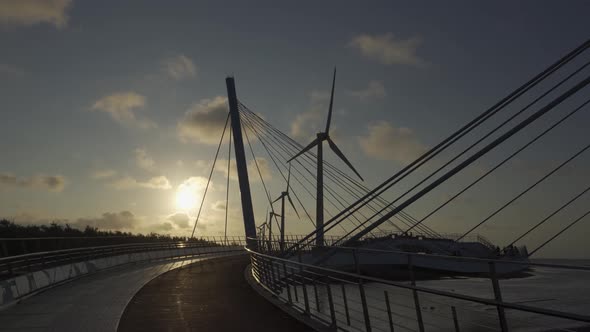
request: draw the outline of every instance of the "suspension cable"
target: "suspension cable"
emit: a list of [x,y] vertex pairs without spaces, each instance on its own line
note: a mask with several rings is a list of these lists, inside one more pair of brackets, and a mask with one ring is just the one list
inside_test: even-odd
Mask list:
[[[361,190],[360,195],[357,190],[356,199],[365,194],[369,191],[369,189],[336,167],[325,161],[323,163],[327,166],[326,173],[330,176],[330,179],[334,181],[350,193],[351,189],[342,185],[342,182],[347,183],[339,179],[343,177],[352,184],[356,186],[358,190]],[[245,105],[241,104],[243,110],[247,112],[256,119],[256,121],[260,123],[276,134],[281,138],[289,145],[294,148],[296,153],[302,149],[303,147],[282,132],[275,128],[255,113],[249,110]],[[402,218],[409,221],[413,220],[412,224],[418,220],[405,213],[400,213],[401,217],[396,215],[396,218],[405,223],[406,223]],[[428,227],[421,227],[421,229],[424,233],[434,237],[441,237]],[[303,155],[308,163],[314,163],[314,155],[312,151]],[[383,207],[387,202],[382,197],[378,196],[376,198],[376,202],[378,206]],[[332,175],[334,174],[329,170],[332,169],[337,172],[340,176]],[[370,209],[375,212],[377,209],[371,206]],[[393,226],[399,229],[399,227],[390,221]]]
[[[343,202],[342,196],[336,191],[330,187],[331,186],[326,185],[326,190],[329,195],[338,203],[343,207],[347,206]],[[286,148],[284,144],[277,142],[280,148],[285,152],[287,156],[286,156],[277,149],[272,148],[282,157],[286,161],[291,154]],[[301,164],[301,161],[296,161],[296,163],[300,164],[306,171],[309,175],[309,176],[313,178],[313,174],[310,169],[305,166],[306,165]],[[298,169],[294,168],[295,171],[302,175],[307,182],[311,185],[314,186],[313,182],[309,178],[302,174],[300,172]],[[331,201],[330,197],[326,197],[327,201],[336,207],[337,207],[335,203]],[[359,223],[361,222],[355,215],[354,219]],[[252,119],[248,119],[248,121]]]
[[532,256],[533,254],[539,250],[552,241],[564,232],[573,226],[589,214],[590,214],[590,210],[588,210],[588,211],[578,218],[571,223],[563,229],[546,241],[531,252],[529,253],[528,257]]
[[269,204],[272,212],[274,215],[274,210],[272,205],[272,201],[269,190],[268,190],[266,185],[264,181],[264,179],[256,158],[251,144],[248,135],[247,130],[244,130],[245,136],[246,136],[246,140],[248,145],[257,170],[259,176]]
[[215,166],[218,156],[223,140],[225,132],[226,131],[229,120],[230,115],[228,113],[220,140],[211,169],[207,183],[201,202],[195,222],[195,224],[192,231],[191,238],[193,238],[199,219],[207,192],[215,167]]
[[[535,104],[544,97],[556,89],[589,65],[590,65],[590,61],[583,66],[579,68],[574,72],[535,99],[523,108],[498,125],[482,137],[445,163],[433,172],[406,191],[391,203],[394,203],[402,198],[424,183],[453,162],[490,136],[512,120]],[[380,191],[377,195],[380,195],[384,192],[403,179],[408,174],[406,174]],[[416,226],[416,224],[405,231],[404,234],[408,232]],[[417,223],[417,225],[421,225],[423,220]]]
[[[274,157],[269,151],[264,141],[261,136],[256,129],[251,126],[247,128],[249,129],[254,133],[256,137],[261,143],[264,148],[271,159],[271,160],[285,181],[286,181],[286,177],[282,172],[282,171],[275,160]],[[292,191],[297,201],[301,206],[311,222],[312,222],[313,225],[313,221],[307,210],[306,210],[299,197],[295,191]],[[244,124],[249,124],[249,123],[248,119],[244,118]],[[315,223],[314,226],[315,228]]]
[[[329,225],[348,211],[368,198],[374,197],[375,193],[422,161],[426,162],[471,131],[512,102],[569,62],[590,47],[590,40],[588,40],[537,75],[521,86],[487,110],[442,141],[421,156],[388,179],[376,187],[354,203],[347,209],[343,210],[337,215],[325,223],[325,226]],[[298,246],[316,235],[316,232],[312,232],[288,249],[289,252]],[[396,208],[395,211],[399,211],[402,209]],[[392,215],[392,212],[387,213]]]
[[[294,153],[288,146],[294,147],[295,153],[302,148],[287,136],[258,117],[256,114],[249,110],[242,103],[243,111],[254,117],[249,120],[254,120],[271,131],[270,135],[274,136],[276,140],[285,142],[283,143],[279,143],[283,152],[284,150],[289,157]],[[354,196],[355,194],[350,187],[345,185],[340,177],[336,176],[327,168],[326,172],[330,179],[335,182],[335,184],[339,186],[346,192]],[[327,190],[342,207],[346,207],[343,202],[344,198],[327,184]],[[302,165],[301,160],[297,160],[296,163],[301,164],[310,176],[314,177],[313,174],[306,166]],[[314,162],[309,160],[310,157],[306,155],[307,158],[299,158],[314,165]],[[368,207],[374,211],[378,211],[372,205]],[[313,187],[313,182],[306,177],[306,179]],[[390,222],[395,227],[402,231],[398,226]],[[364,214],[361,213],[361,217],[365,218]],[[355,215],[354,219],[360,222]],[[427,234],[432,232],[425,231]],[[278,136],[274,134],[271,132],[275,132]]]
[[440,205],[424,217],[415,225],[409,228],[406,233],[411,230],[417,225],[420,224],[455,199],[479,182],[499,168],[514,157],[537,141],[563,122],[581,109],[589,103],[590,99],[589,99],[578,107],[573,110],[534,138],[528,142],[523,146],[504,159],[499,163],[491,169],[479,177],[461,190],[456,194]]
[[505,247],[508,247],[513,246],[516,242],[520,240],[540,226],[548,220],[568,206],[582,196],[587,192],[590,190],[590,186],[589,185],[586,189],[581,192],[564,204],[549,215],[534,226],[521,235]]
[[350,238],[347,242],[354,241],[360,238],[382,223],[389,218],[413,203],[450,178],[489,152],[515,134],[528,126],[535,121],[570,97],[578,92],[590,83],[590,76],[586,78],[539,110],[522,121],[513,127],[505,133],[472,155],[461,163],[437,179],[401,204],[394,210],[389,212]]
[[515,201],[527,193],[548,178],[563,167],[590,148],[590,143],[583,148],[572,156],[541,178],[506,203],[476,225],[466,232],[461,236],[454,241],[457,242],[486,222],[503,210]]

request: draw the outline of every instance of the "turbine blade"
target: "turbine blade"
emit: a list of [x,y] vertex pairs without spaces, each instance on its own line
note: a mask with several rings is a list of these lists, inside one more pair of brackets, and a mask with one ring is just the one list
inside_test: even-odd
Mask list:
[[290,204],[294,210],[298,218],[299,220],[300,218],[300,217],[291,198],[289,194],[287,194],[287,197]]
[[328,134],[329,132],[332,114],[333,103],[335,84],[336,72],[336,68],[335,66],[334,70],[332,86],[331,93],[329,108],[328,116],[327,121],[325,133]]
[[282,198],[282,195],[280,196],[276,199],[274,201],[273,200],[271,204],[273,204],[278,201]]
[[365,181],[345,156],[331,139],[330,137],[327,137],[328,142],[330,147],[334,152],[336,154],[343,160],[362,181]]
[[312,148],[321,141],[319,139],[318,137],[307,146],[294,156],[287,161],[288,162],[289,162],[306,152]]

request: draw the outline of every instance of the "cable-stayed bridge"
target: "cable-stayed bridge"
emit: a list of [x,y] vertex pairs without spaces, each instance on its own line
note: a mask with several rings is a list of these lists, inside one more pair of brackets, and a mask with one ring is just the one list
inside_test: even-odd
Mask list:
[[[107,246],[17,255],[11,255],[5,248],[1,261],[3,310],[0,315],[10,329],[73,329],[66,324],[76,305],[88,305],[87,301],[68,303],[70,311],[34,314],[40,325],[19,327],[18,317],[31,317],[26,304],[45,295],[44,306],[51,305],[50,291],[67,290],[69,286],[83,289],[87,279],[98,293],[107,294],[110,287],[100,281],[102,275],[121,272],[122,289],[132,290],[110,314],[106,330],[134,328],[133,320],[146,319],[141,328],[155,327],[157,314],[141,318],[141,303],[149,303],[139,289],[167,292],[176,285],[156,286],[160,273],[179,266],[187,278],[199,276],[190,268],[220,255],[243,256],[247,251],[251,264],[245,276],[252,287],[285,312],[318,329],[351,331],[438,330],[584,330],[590,322],[587,304],[589,266],[535,261],[536,254],[574,231],[589,215],[587,193],[590,188],[587,127],[590,77],[588,72],[590,40],[568,53],[495,103],[377,185],[364,185],[363,168],[353,164],[329,134],[334,116],[336,70],[333,76],[325,129],[306,146],[298,143],[257,112],[238,99],[234,77],[226,78],[229,112],[210,173],[210,181],[224,142],[228,144],[225,230],[229,205],[231,158],[235,157],[245,238],[205,239],[195,233],[206,198],[205,194],[189,241],[178,243]],[[276,187],[264,178],[261,157],[283,181]],[[138,273],[137,266],[150,270],[135,282],[124,276]],[[324,141],[338,159],[333,164],[325,159]],[[532,160],[536,165],[523,174],[517,168],[525,160]],[[251,295],[239,296],[242,310],[255,301]],[[503,236],[478,233],[496,227]],[[307,234],[294,237],[292,229],[308,229]],[[450,219],[448,215],[465,216],[461,222]],[[223,268],[220,272],[235,275],[235,270]],[[103,308],[110,299],[106,294],[100,303]],[[253,187],[256,175],[261,188]],[[301,326],[285,320],[286,326]],[[251,194],[257,188],[262,195]]]

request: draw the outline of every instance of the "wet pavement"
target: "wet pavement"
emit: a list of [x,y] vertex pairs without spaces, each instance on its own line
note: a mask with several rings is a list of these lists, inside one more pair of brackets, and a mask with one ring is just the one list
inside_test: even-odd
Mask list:
[[249,256],[243,255],[236,257],[219,258],[193,264],[166,273],[151,281],[138,292],[126,308],[119,325],[118,332],[145,331],[268,331],[310,331],[311,329],[282,311],[253,290],[244,278],[244,270],[249,263]]

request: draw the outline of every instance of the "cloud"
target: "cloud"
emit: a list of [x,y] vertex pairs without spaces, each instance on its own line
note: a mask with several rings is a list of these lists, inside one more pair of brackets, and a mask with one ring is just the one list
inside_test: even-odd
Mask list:
[[390,160],[399,162],[405,164],[410,163],[426,151],[426,147],[418,141],[411,129],[401,127],[397,128],[384,121],[382,121],[368,126],[368,135],[365,137],[360,137],[359,142],[362,149],[366,155],[381,160]]
[[132,229],[136,227],[140,222],[140,221],[132,212],[128,211],[123,211],[119,212],[107,212],[103,213],[101,217],[93,218],[80,218],[74,221],[72,225],[78,227],[82,228],[87,226],[96,227],[102,230],[111,230]]
[[163,63],[164,71],[172,78],[176,80],[180,80],[188,78],[192,78],[196,76],[197,72],[197,68],[194,64],[191,59],[183,55],[178,55],[178,56],[166,59]]
[[204,99],[192,106],[185,114],[183,118],[178,122],[177,127],[179,138],[184,142],[192,142],[208,144],[218,144],[219,140],[227,118],[228,114],[227,98],[219,96],[212,99]]
[[52,191],[56,192],[60,192],[64,189],[66,181],[65,177],[60,175],[37,175],[29,177],[17,177],[16,175],[5,173],[0,173],[0,187],[12,187],[21,188],[40,189]]
[[119,179],[110,183],[109,185],[114,188],[118,190],[124,190],[142,188],[163,190],[167,190],[172,188],[172,187],[168,179],[164,176],[159,176],[153,177],[144,182],[140,181],[128,176]]
[[33,211],[21,211],[11,216],[1,216],[18,224],[30,225],[31,224],[35,225],[44,224],[49,224],[53,222],[60,223],[64,224],[70,221],[67,219],[44,216],[43,217],[42,213],[38,213]]
[[155,161],[148,154],[146,150],[142,148],[139,148],[135,150],[135,157],[137,165],[137,166],[146,171],[150,172],[154,172],[157,170],[155,166]]
[[117,174],[118,173],[114,170],[110,169],[106,169],[104,170],[100,170],[94,171],[91,175],[92,178],[95,179],[104,179],[111,178]]
[[170,231],[174,229],[173,225],[169,222],[165,222],[161,224],[154,227],[157,232],[161,231],[166,232]]
[[291,136],[295,138],[304,139],[309,139],[317,133],[325,129],[325,123],[327,115],[328,105],[330,95],[327,93],[313,90],[310,95],[310,108],[305,112],[296,115],[295,119],[291,124]]
[[134,112],[134,109],[142,108],[146,105],[145,97],[134,92],[119,92],[104,97],[95,102],[91,110],[101,111],[109,114],[114,121],[120,124],[130,126],[135,126],[144,129],[148,129],[158,127],[152,120],[138,118]]
[[[203,194],[208,180],[204,177],[198,176],[193,176],[195,177],[190,177],[183,181],[177,188],[177,193],[183,192],[187,192],[192,197],[199,197]],[[209,191],[213,191],[213,189],[210,183]]]
[[386,95],[386,91],[384,86],[381,81],[370,81],[367,87],[363,89],[349,92],[351,95],[358,98],[362,100],[384,98]]
[[12,27],[25,26],[32,26],[38,24],[45,23],[53,25],[57,28],[64,28],[68,22],[68,17],[66,13],[73,0],[2,0],[0,3],[0,24]]
[[396,39],[392,33],[388,33],[381,35],[371,35],[365,34],[354,37],[348,45],[360,51],[361,54],[367,58],[381,63],[387,65],[394,65],[394,64],[419,66],[424,64],[423,60],[419,58],[416,54],[417,49],[421,42],[420,38]]
[[[263,180],[267,181],[272,179],[272,173],[269,162],[265,158],[257,157],[255,162],[253,159],[248,162],[248,169],[249,177],[250,181],[255,181],[260,180],[260,176],[262,176]],[[256,167],[256,163],[258,164],[258,170]],[[261,174],[257,173],[259,168],[260,173]]]
[[175,214],[168,216],[167,220],[168,220],[175,224],[177,227],[182,228],[187,228],[191,225],[189,223],[190,219],[189,216],[185,213],[175,213]]
[[[272,173],[269,162],[265,158],[257,157],[255,162],[254,160],[250,160],[247,165],[248,171],[249,180],[252,182],[259,181],[261,174],[264,181],[272,180]],[[226,179],[227,177],[227,169],[228,159],[218,159],[215,166],[215,171],[223,174]],[[238,180],[237,171],[237,166],[235,159],[232,159],[230,163],[230,179],[236,181]],[[257,170],[256,163],[259,165]],[[258,169],[260,170],[260,174],[258,173]]]

